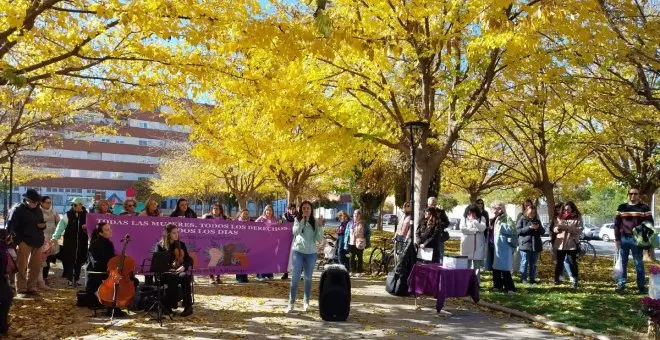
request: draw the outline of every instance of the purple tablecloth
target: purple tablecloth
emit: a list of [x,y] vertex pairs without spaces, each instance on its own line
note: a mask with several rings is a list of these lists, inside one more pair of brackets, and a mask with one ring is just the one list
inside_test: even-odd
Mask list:
[[416,296],[423,295],[433,296],[436,300],[436,311],[441,311],[444,305],[446,298],[453,297],[458,297],[471,296],[475,303],[479,301],[479,285],[474,270],[470,269],[449,269],[441,267],[439,264],[428,264],[416,263],[413,268],[408,279],[409,292]]

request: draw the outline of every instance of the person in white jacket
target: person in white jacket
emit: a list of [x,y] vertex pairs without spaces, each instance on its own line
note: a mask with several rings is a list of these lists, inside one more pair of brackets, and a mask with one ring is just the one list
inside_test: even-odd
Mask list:
[[475,271],[478,277],[484,264],[485,254],[485,239],[484,232],[486,229],[486,219],[482,215],[480,218],[479,209],[476,205],[470,205],[467,209],[467,213],[466,217],[461,219],[460,226],[461,235],[460,252],[462,256],[468,256],[468,266]]

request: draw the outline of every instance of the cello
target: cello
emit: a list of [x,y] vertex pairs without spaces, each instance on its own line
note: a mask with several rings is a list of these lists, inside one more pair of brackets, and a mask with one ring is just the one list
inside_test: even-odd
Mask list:
[[128,307],[132,301],[135,294],[135,287],[130,277],[134,270],[135,262],[133,258],[125,255],[126,247],[130,240],[130,235],[127,234],[122,240],[124,244],[120,255],[112,257],[108,262],[107,266],[108,270],[108,278],[104,280],[98,289],[98,296],[99,302],[103,305],[111,307]]

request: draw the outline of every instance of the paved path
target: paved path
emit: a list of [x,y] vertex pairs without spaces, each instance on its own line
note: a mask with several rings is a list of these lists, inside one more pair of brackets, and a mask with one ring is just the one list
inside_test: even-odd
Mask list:
[[[289,283],[277,280],[266,283],[235,284],[231,283],[215,286],[200,284],[197,290],[195,313],[190,319],[177,318],[173,321],[167,320],[163,328],[143,319],[123,320],[99,333],[88,335],[84,339],[109,338],[128,338],[132,337],[197,339],[220,338],[275,339],[361,339],[366,338],[389,339],[450,339],[555,339],[559,337],[545,330],[538,329],[517,319],[492,315],[481,311],[472,304],[461,300],[448,300],[445,313],[435,313],[435,300],[428,298],[420,301],[421,307],[416,308],[414,298],[393,297],[385,292],[382,279],[353,278],[353,295],[350,318],[347,322],[324,322],[319,318],[317,301],[312,300],[312,310],[304,313],[299,311],[292,314],[283,314]],[[97,327],[104,324],[92,319]],[[313,283],[318,284],[318,272]],[[301,307],[302,301],[298,300],[297,308]]]

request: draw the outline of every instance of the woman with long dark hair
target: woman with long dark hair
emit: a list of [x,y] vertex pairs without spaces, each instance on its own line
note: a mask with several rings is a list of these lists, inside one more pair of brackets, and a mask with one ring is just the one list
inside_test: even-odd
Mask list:
[[170,215],[170,217],[195,218],[198,218],[195,212],[190,208],[187,200],[183,198],[180,198],[177,202],[176,208],[173,211]]
[[579,276],[578,269],[577,256],[579,249],[579,238],[582,228],[582,217],[577,207],[571,200],[563,204],[561,213],[557,218],[557,222],[553,231],[557,234],[553,245],[557,252],[557,259],[555,267],[555,285],[560,284],[560,276],[564,269],[564,259],[568,257],[570,273],[574,279],[572,286],[574,289],[578,289],[578,282]]
[[315,225],[315,221],[312,215],[312,204],[308,201],[303,201],[293,224],[293,269],[289,295],[289,303],[286,312],[289,313],[293,311],[297,293],[297,290],[301,275],[304,271],[304,288],[303,311],[308,311],[312,287],[312,275],[316,261],[317,255],[317,250],[316,245],[323,240],[323,228]]
[[[110,259],[115,256],[115,251],[113,243],[110,239],[112,235],[112,227],[106,222],[101,222],[96,225],[92,235],[89,247],[87,272],[91,272],[104,273],[108,272],[107,265]],[[99,287],[108,275],[94,274],[90,273],[87,278],[85,288],[88,297],[95,297]],[[123,317],[128,315],[117,307],[114,311],[114,317]],[[110,316],[113,310],[111,306],[107,310],[106,315]]]
[[[180,241],[178,227],[174,224],[168,224],[164,230],[162,239],[156,246],[156,252],[169,252],[170,256],[171,271],[165,274],[163,278],[167,286],[165,301],[165,314],[172,314],[174,309],[178,307],[179,285],[181,288],[181,292],[183,296],[183,305],[184,309],[180,316],[188,316],[193,313],[192,304],[192,285],[191,287],[192,277],[187,273],[192,264],[192,259],[189,255],[186,246],[184,242]],[[181,262],[177,262],[176,252],[182,252],[183,257]]]
[[532,284],[536,283],[537,262],[539,255],[542,250],[542,241],[541,236],[546,232],[538,218],[535,206],[528,206],[523,217],[518,222],[517,229],[521,262],[520,268],[522,283],[525,284],[529,283]]
[[438,243],[439,245],[442,230],[438,214],[438,209],[431,207],[424,210],[424,217],[420,222],[419,226],[416,230],[416,241],[420,248],[433,248],[432,263],[439,263],[441,258],[441,252],[438,248]]

